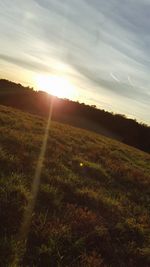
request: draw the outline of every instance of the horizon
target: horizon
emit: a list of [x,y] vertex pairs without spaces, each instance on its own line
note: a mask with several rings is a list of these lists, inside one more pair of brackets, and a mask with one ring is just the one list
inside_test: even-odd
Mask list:
[[150,124],[149,124],[139,121],[135,118],[130,117],[125,114],[120,113],[116,113],[112,111],[107,111],[109,110],[104,109],[101,107],[99,107],[94,104],[90,104],[83,102],[85,101],[81,102],[81,101],[77,99],[77,100],[65,97],[58,96],[51,93],[45,90],[36,90],[36,88],[34,88],[34,87],[27,84],[23,84],[16,81],[9,80],[4,78],[0,78],[0,81],[3,80],[17,84],[19,84],[24,87],[29,87],[29,89],[31,89],[36,92],[42,92],[51,96],[53,96],[61,100],[65,100],[72,101],[76,103],[79,103],[80,105],[85,104],[83,105],[88,105],[90,107],[95,106],[96,109],[103,110],[106,112],[108,112],[112,114],[113,115],[118,115],[124,117],[126,119],[131,119],[138,123],[139,124],[143,125],[147,127],[150,127]]
[[135,118],[130,117],[125,114],[121,113],[116,113],[112,111],[107,111],[109,110],[104,109],[101,107],[96,106],[95,104],[86,103],[83,101],[82,103],[81,101],[77,99],[77,100],[65,97],[58,96],[51,93],[45,90],[37,90],[37,89],[33,87],[28,84],[23,84],[16,81],[11,81],[7,79],[3,78],[0,78],[0,81],[3,80],[17,84],[19,84],[24,87],[28,87],[34,91],[38,92],[42,92],[51,96],[53,96],[59,99],[64,100],[73,101],[73,102],[90,106],[90,107],[95,106],[96,109],[103,110],[106,112],[108,112],[112,114],[113,115],[119,115],[125,118],[126,119],[131,119],[135,121],[139,124],[143,125],[147,127],[150,127],[150,124],[140,121],[139,121]]
[[[2,26],[0,30],[1,38],[1,52],[0,56],[1,76],[9,80],[21,83],[26,86],[31,86],[38,90],[44,90],[44,84],[47,80],[47,76],[52,80],[48,86],[58,87],[51,93],[62,96],[68,94],[69,99],[91,105],[95,105],[99,108],[117,114],[121,114],[138,121],[150,125],[150,115],[149,65],[149,60],[150,52],[149,47],[150,43],[149,24],[149,11],[150,3],[146,0],[131,1],[127,0],[122,4],[117,0],[111,0],[108,4],[104,1],[74,0],[61,2],[60,0],[31,0],[21,3],[17,0],[13,1],[5,0],[0,5],[1,14],[0,18],[0,22]],[[43,86],[39,81],[39,77],[43,77],[43,82]],[[56,79],[52,79],[55,75]]]

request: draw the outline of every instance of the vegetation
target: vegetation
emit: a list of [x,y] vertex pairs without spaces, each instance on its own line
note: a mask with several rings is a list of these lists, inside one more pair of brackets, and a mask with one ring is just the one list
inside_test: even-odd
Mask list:
[[[90,130],[115,138],[129,145],[131,145],[144,151],[150,153],[150,127],[144,124],[140,124],[132,119],[128,119],[123,115],[110,113],[103,110],[98,109],[94,106],[88,106],[83,103],[81,104],[77,102],[55,98],[55,107],[54,118],[56,121],[65,122],[70,124],[76,126]],[[0,80],[0,104],[10,106],[39,115],[48,116],[50,96],[43,92],[37,92],[33,90],[33,88],[23,86],[6,80]],[[102,126],[105,127],[105,131],[101,129]],[[108,131],[112,133],[108,135]],[[81,122],[81,117],[83,119]]]
[[150,215],[149,211],[150,205],[150,156],[146,153],[100,135],[59,123],[53,121],[50,129],[44,164],[42,171],[40,187],[34,211],[26,248],[18,251],[17,238],[25,209],[30,198],[31,186],[37,164],[46,124],[46,119],[0,105],[0,216],[1,220],[0,227],[0,266],[12,266],[16,254],[21,260],[20,266],[37,266],[94,267],[142,267],[150,266]]

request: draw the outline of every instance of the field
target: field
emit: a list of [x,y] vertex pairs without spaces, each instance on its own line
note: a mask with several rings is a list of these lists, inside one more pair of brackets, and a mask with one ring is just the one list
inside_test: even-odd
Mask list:
[[31,189],[47,121],[43,118],[2,106],[0,106],[0,224],[0,266],[33,266],[98,267],[150,267],[150,155],[111,139],[85,130],[55,122],[51,123],[41,177],[40,186],[35,206],[30,229],[26,243],[23,247],[18,247],[18,239],[19,231],[28,202],[31,196]]

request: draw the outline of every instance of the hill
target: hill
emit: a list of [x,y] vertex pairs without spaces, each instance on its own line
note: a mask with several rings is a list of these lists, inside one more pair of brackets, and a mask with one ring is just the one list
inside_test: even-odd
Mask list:
[[21,262],[19,266],[70,266],[97,267],[101,266],[124,267],[143,267],[150,266],[150,215],[149,211],[150,205],[150,155],[144,152],[103,136],[56,122],[52,122],[48,136],[48,140],[41,177],[41,182],[36,202],[26,246],[20,248],[17,241],[19,231],[27,205],[31,197],[31,187],[44,135],[47,119],[2,106],[0,106],[0,216],[1,220],[0,229],[0,266],[13,266],[14,257],[17,263],[17,257]]
[[[55,105],[54,109],[53,118],[57,121],[70,124],[78,127],[87,129],[121,141],[129,145],[133,146],[142,150],[146,152],[150,153],[150,127],[144,124],[141,124],[136,121],[132,119],[128,119],[123,115],[110,113],[100,109],[96,108],[96,106],[91,106],[76,102],[65,99],[60,99],[55,97]],[[2,79],[0,82],[0,104],[17,108],[26,111],[30,112],[34,114],[44,116],[48,116],[51,96],[43,92],[38,92],[29,87],[24,87],[20,84],[18,84]]]

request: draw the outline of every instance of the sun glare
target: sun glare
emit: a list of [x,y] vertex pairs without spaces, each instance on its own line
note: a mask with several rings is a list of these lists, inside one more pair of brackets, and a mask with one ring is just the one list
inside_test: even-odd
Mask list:
[[68,79],[64,77],[60,76],[49,76],[39,75],[36,80],[37,87],[41,90],[46,91],[46,92],[61,98],[74,98],[76,91],[74,87]]

